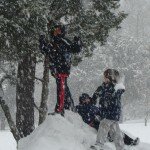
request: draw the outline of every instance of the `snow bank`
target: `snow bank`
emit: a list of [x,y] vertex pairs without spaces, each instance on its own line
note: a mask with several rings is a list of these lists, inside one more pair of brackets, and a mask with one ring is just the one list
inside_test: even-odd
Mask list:
[[79,115],[69,111],[70,112],[66,111],[65,117],[63,117],[59,115],[52,116],[48,116],[46,121],[41,125],[29,136],[19,141],[19,150],[87,150],[88,147],[95,142],[96,135],[96,131],[83,122],[80,116]]
[[6,131],[0,131],[0,150],[16,150],[17,145],[15,139],[14,139],[12,134],[9,132],[5,130]]
[[[65,113],[65,117],[59,116],[61,115],[48,116],[45,122],[36,129],[32,134],[25,138],[20,140],[18,147],[18,150],[89,150],[90,145],[94,144],[96,140],[96,130],[95,130],[84,123],[79,115],[70,111],[66,111]],[[137,146],[126,146],[127,150],[150,150],[150,144],[142,143],[141,143]],[[113,143],[106,143],[107,147],[111,149],[111,150],[115,150],[115,147]],[[127,130],[125,131],[130,131],[128,130],[127,129],[127,125],[121,125],[121,128]],[[146,134],[142,136],[147,136],[147,138],[150,134],[144,133]],[[136,123],[134,127],[136,130]],[[136,131],[132,132],[134,136],[134,132],[138,132]],[[148,126],[147,131],[150,129]],[[132,126],[131,124],[131,129],[133,129]]]

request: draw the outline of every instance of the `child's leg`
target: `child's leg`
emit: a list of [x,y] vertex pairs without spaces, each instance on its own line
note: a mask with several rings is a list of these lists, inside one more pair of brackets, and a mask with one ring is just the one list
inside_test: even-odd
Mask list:
[[104,144],[106,141],[108,133],[110,129],[110,127],[113,122],[111,120],[103,119],[100,124],[99,127],[96,141],[96,144],[104,145]]
[[133,143],[134,139],[133,139],[126,134],[124,132],[124,143],[127,145],[131,145]]
[[67,78],[65,78],[65,100],[64,107],[65,109],[69,109],[73,110],[74,108],[74,101],[73,101],[71,93],[69,88],[67,84]]
[[110,128],[109,132],[108,133],[108,137],[107,137],[110,142],[113,142],[114,140],[114,138],[115,132],[113,128]]
[[119,123],[118,122],[114,122],[110,127],[111,128],[115,131],[114,140],[115,145],[116,149],[117,150],[123,150],[124,146],[123,136],[119,126]]
[[122,133],[124,134],[124,139],[123,137],[124,141],[124,144],[127,145],[137,145],[139,142],[139,138],[135,138],[131,137],[126,133]]
[[56,79],[57,89],[57,104],[56,102],[55,112],[59,113],[63,113],[64,111],[64,105],[65,91],[65,83],[64,85],[65,78],[64,78],[60,76],[59,78],[59,75]]

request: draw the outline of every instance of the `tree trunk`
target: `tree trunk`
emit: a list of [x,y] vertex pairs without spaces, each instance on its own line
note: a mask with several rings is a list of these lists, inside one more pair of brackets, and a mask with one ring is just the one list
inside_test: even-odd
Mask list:
[[42,87],[41,102],[40,106],[39,110],[40,108],[39,115],[39,126],[42,122],[43,124],[43,122],[46,118],[48,107],[47,109],[47,104],[49,89],[48,90],[49,76],[49,56],[47,55],[45,56],[44,67],[43,78]]
[[1,130],[5,130],[5,124],[6,126],[5,121],[6,119],[4,115],[3,114],[2,112],[1,122],[1,126],[0,124],[1,128],[0,126]]
[[16,104],[17,108],[16,117],[16,125],[18,130],[20,134],[23,134],[23,136],[26,136],[30,134],[34,129],[34,87],[35,73],[36,61],[36,57],[34,54],[28,53],[23,58],[19,63],[18,66],[17,80],[16,93]]
[[146,113],[145,122],[145,126],[147,126],[148,120],[150,115],[150,111],[147,111]]
[[15,124],[13,120],[12,119],[9,108],[5,103],[5,101],[0,98],[0,104],[4,112],[5,116],[7,119],[7,121],[9,125],[11,131],[14,137],[17,142],[20,140],[21,136],[19,132],[18,133],[18,129],[17,129]]

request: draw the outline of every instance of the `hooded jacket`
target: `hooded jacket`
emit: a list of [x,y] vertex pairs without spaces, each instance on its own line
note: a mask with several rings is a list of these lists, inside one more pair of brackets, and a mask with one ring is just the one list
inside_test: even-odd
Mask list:
[[112,83],[107,83],[109,84],[103,83],[102,85],[98,87],[96,91],[95,91],[93,95],[92,100],[96,102],[97,98],[99,98],[99,101],[100,115],[103,120],[105,118],[111,120],[119,121],[121,113],[121,95],[124,93],[125,89],[119,89],[115,90],[115,85]]
[[70,74],[71,62],[71,60],[72,54],[80,52],[82,48],[81,43],[78,39],[78,42],[77,40],[72,43],[69,39],[60,37],[59,36],[53,37],[51,43],[48,43],[43,35],[41,35],[39,40],[40,44],[39,47],[42,53],[48,54],[50,59],[50,65],[51,73],[54,74],[59,74],[61,73],[66,74]]

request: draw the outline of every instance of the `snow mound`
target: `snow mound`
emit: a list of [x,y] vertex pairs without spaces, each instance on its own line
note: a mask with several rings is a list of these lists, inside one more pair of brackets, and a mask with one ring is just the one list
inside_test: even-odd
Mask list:
[[36,129],[32,134],[25,138],[19,141],[19,150],[87,150],[88,147],[95,142],[96,135],[96,131],[83,122],[80,116],[77,114],[70,111],[66,111],[65,113],[65,117],[63,117],[59,115],[52,116],[48,116],[45,122]]
[[[62,117],[62,116],[58,114],[53,116],[51,115],[47,117],[46,121],[42,124],[36,129],[35,129],[33,133],[27,137],[20,140],[18,146],[18,150],[89,150],[89,147],[95,143],[96,139],[97,132],[82,121],[81,117],[76,113],[74,113],[70,111],[65,111],[65,117]],[[127,150],[149,150],[150,145],[145,143],[144,143],[139,144],[141,145],[128,147],[126,145]],[[113,143],[108,143],[107,141],[106,146],[107,146],[109,150],[115,150],[115,147]]]

